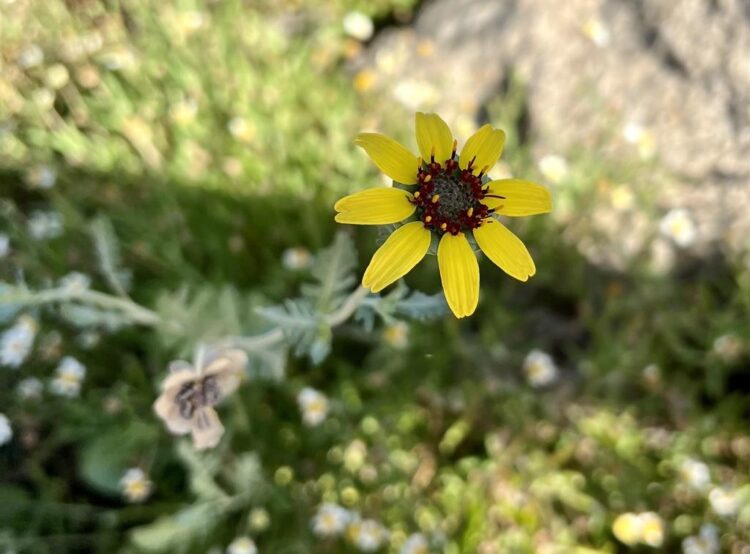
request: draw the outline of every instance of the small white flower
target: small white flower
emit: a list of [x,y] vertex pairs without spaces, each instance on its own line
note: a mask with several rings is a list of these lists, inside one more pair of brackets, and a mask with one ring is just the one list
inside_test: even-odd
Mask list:
[[246,354],[239,350],[224,350],[207,357],[199,353],[194,365],[182,360],[173,361],[170,365],[170,372],[161,385],[162,392],[154,404],[154,411],[165,423],[170,432],[179,435],[191,434],[195,448],[199,450],[216,447],[223,435],[224,428],[214,407],[237,389],[243,380],[247,358]]
[[0,233],[0,259],[4,258],[9,254],[10,250],[10,239],[8,235],[4,233]]
[[553,383],[558,377],[559,370],[553,359],[548,353],[535,349],[528,353],[523,364],[523,370],[529,383],[534,387],[542,387]]
[[683,554],[719,554],[720,550],[718,531],[714,525],[710,524],[703,524],[700,529],[699,536],[691,536],[684,539],[682,543]]
[[309,268],[312,263],[313,258],[309,250],[303,247],[294,247],[284,250],[282,257],[282,264],[285,269],[292,271],[296,271]]
[[583,26],[582,30],[585,36],[589,38],[595,45],[601,48],[606,47],[610,42],[610,31],[600,19],[589,19]]
[[20,366],[28,356],[31,351],[32,346],[38,330],[38,326],[36,322],[32,317],[24,315],[20,317],[13,327],[6,330],[0,338],[0,365],[16,368]]
[[710,485],[711,481],[710,473],[708,465],[700,461],[690,458],[688,458],[682,462],[679,471],[681,477],[683,481],[696,490],[701,490],[705,489]]
[[26,181],[30,188],[46,189],[50,189],[54,187],[57,179],[57,174],[51,167],[44,165],[31,169],[26,175]]
[[121,492],[128,502],[133,503],[138,503],[142,502],[148,498],[152,492],[153,484],[145,473],[141,468],[135,467],[127,470],[120,481]]
[[641,139],[647,131],[641,124],[634,122],[627,122],[623,128],[622,133],[623,137],[625,141],[631,144],[637,144]]
[[621,542],[629,546],[641,543],[657,548],[663,543],[664,535],[664,527],[662,519],[655,512],[633,513],[628,512],[620,515],[615,520],[613,524],[612,530],[617,539]]
[[374,25],[372,19],[367,15],[358,11],[351,11],[345,15],[342,22],[345,33],[353,38],[363,42],[369,40],[372,36],[374,32]]
[[671,209],[662,219],[660,223],[660,232],[679,246],[684,248],[690,246],[695,241],[697,234],[696,227],[687,209]]
[[226,554],[257,554],[258,550],[254,542],[251,538],[244,536],[234,539],[227,548]]
[[89,289],[91,282],[90,277],[80,272],[70,272],[59,280],[59,287],[67,293],[72,295],[79,294]]
[[245,119],[241,117],[237,116],[234,117],[228,122],[227,127],[231,135],[241,141],[248,143],[252,142],[256,135],[256,127]]
[[27,223],[30,235],[35,239],[40,240],[53,239],[58,237],[62,234],[63,226],[63,219],[60,213],[37,211],[31,214]]
[[43,385],[42,381],[34,377],[29,377],[20,381],[17,387],[17,393],[20,398],[24,400],[31,400],[40,398],[43,391]]
[[10,442],[13,436],[12,428],[8,419],[4,414],[0,413],[0,446]]
[[538,168],[544,177],[553,183],[558,184],[566,178],[569,173],[569,167],[566,159],[558,155],[545,155],[538,161]]
[[713,344],[713,351],[721,360],[727,363],[732,363],[742,356],[744,348],[744,344],[741,338],[731,332],[720,336],[716,338]]
[[18,58],[18,63],[21,68],[28,69],[40,65],[44,60],[44,54],[41,48],[37,44],[32,44],[23,49]]
[[414,533],[407,538],[400,551],[400,554],[429,554],[429,547],[427,539],[420,533]]
[[389,532],[378,522],[371,519],[365,519],[354,521],[350,524],[347,532],[350,539],[360,550],[367,552],[372,552],[376,551],[382,547],[388,539]]
[[297,397],[297,403],[302,413],[303,421],[307,426],[317,426],[325,420],[328,414],[329,404],[327,397],[320,392],[310,387],[306,387],[300,391]]
[[404,349],[408,344],[410,328],[406,322],[398,321],[386,327],[383,333],[383,336],[387,344],[396,349]]
[[724,487],[715,487],[711,489],[708,497],[710,505],[715,513],[720,516],[732,516],[739,510],[740,504],[739,496],[735,490]]
[[311,526],[314,534],[320,537],[328,537],[341,535],[352,520],[352,513],[337,504],[330,503],[326,503],[321,505],[312,520]]
[[79,361],[72,357],[66,356],[61,361],[56,370],[56,375],[51,383],[51,391],[57,395],[72,398],[79,395],[82,383],[86,373],[86,368]]

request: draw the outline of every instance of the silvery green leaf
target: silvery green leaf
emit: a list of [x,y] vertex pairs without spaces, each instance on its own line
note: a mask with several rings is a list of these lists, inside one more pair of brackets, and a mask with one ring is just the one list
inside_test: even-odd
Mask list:
[[322,312],[328,312],[336,308],[357,280],[353,272],[357,263],[356,249],[350,236],[343,232],[338,232],[332,245],[322,250],[315,256],[315,260],[310,273],[317,282],[303,285],[302,292],[304,296],[314,302],[315,306]]
[[247,372],[251,379],[258,379],[274,381],[280,381],[284,379],[288,352],[285,346],[276,344],[272,349],[267,349],[251,350],[248,354],[248,359]]
[[442,292],[432,295],[428,295],[418,291],[414,291],[409,295],[401,299],[396,303],[395,312],[398,314],[422,321],[426,321],[439,318],[449,313],[449,309]]
[[118,312],[105,310],[83,305],[69,303],[60,306],[59,312],[62,317],[78,328],[82,328],[96,327],[114,331],[127,325],[129,321]]
[[104,217],[98,217],[90,223],[90,229],[93,239],[101,272],[115,292],[121,295],[125,295],[130,286],[132,278],[132,273],[121,266],[121,261],[119,244],[110,220]]
[[16,291],[16,287],[4,282],[0,282],[0,323],[4,323],[11,320],[18,312],[22,308],[21,304],[11,299],[11,294]]
[[325,323],[323,316],[315,310],[309,300],[303,299],[290,300],[279,306],[264,307],[256,309],[257,313],[280,328],[283,332],[286,339],[294,348],[295,355],[300,356],[306,355],[316,364],[320,363],[327,355],[330,350],[331,331],[329,326]]
[[238,455],[233,464],[226,468],[225,475],[227,480],[232,487],[234,493],[256,497],[263,492],[266,482],[260,461],[256,453],[252,452],[249,452]]
[[211,533],[222,517],[224,510],[216,503],[198,503],[181,510],[170,516],[161,517],[154,522],[143,526],[137,527],[130,532],[130,537],[135,546],[139,549],[146,552],[169,552],[190,550],[194,543],[203,539]]

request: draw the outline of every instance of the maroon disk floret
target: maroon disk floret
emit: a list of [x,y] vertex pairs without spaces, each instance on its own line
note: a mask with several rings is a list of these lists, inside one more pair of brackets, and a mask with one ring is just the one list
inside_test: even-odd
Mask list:
[[414,193],[412,202],[417,206],[417,215],[427,228],[441,235],[448,232],[455,236],[460,232],[478,228],[493,211],[480,202],[489,194],[489,185],[482,185],[482,177],[485,173],[486,167],[477,176],[472,173],[473,158],[466,169],[461,169],[456,158],[455,143],[451,157],[442,164],[435,161],[434,152],[429,163],[423,161],[418,171],[417,182],[419,189]]

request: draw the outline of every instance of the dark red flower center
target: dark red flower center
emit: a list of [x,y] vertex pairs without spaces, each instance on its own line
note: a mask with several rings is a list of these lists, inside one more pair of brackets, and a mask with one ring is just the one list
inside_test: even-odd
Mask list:
[[480,202],[489,194],[489,186],[481,184],[486,167],[477,175],[472,174],[473,159],[467,169],[461,169],[456,158],[455,144],[450,158],[441,164],[436,161],[433,154],[429,163],[423,162],[418,170],[417,183],[420,187],[414,194],[413,202],[417,207],[417,215],[427,228],[441,235],[447,232],[456,235],[461,232],[477,228],[493,211]]

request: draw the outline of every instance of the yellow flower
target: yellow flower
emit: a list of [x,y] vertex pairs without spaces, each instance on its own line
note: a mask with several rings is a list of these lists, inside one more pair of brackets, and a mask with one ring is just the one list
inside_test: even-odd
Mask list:
[[[416,136],[421,157],[417,157],[395,140],[378,133],[361,133],[356,140],[380,170],[394,181],[395,187],[368,189],[342,198],[335,204],[336,222],[361,225],[387,225],[407,221],[395,230],[374,255],[363,277],[363,285],[373,292],[378,292],[404,276],[426,255],[435,235],[438,240],[437,253],[440,275],[448,304],[457,318],[471,315],[476,309],[479,293],[479,268],[469,236],[489,259],[514,278],[524,282],[536,272],[534,262],[522,241],[496,219],[495,214],[512,217],[546,213],[552,210],[551,198],[547,189],[537,184],[517,179],[489,180],[486,175],[500,157],[505,141],[505,133],[486,124],[470,137],[458,156],[452,133],[444,121],[436,114],[416,113]],[[408,190],[400,185],[415,187]]]

